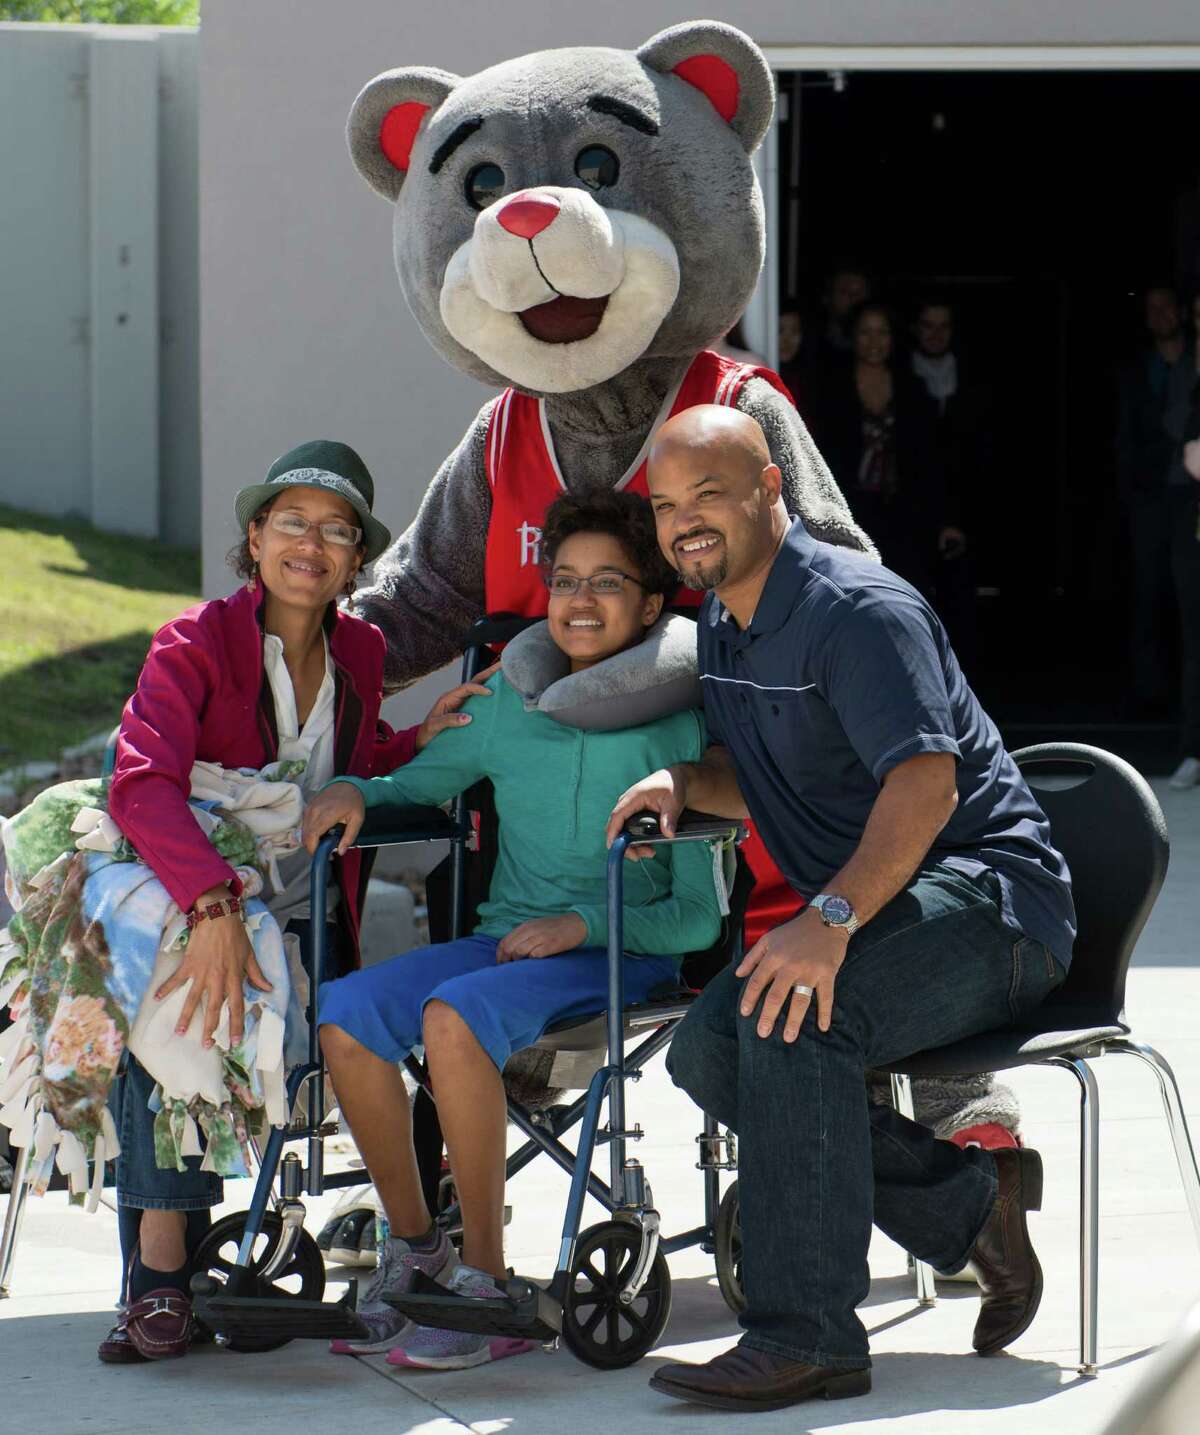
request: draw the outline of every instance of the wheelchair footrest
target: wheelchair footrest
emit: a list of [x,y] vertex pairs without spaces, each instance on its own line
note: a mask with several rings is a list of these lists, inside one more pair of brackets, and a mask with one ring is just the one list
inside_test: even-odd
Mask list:
[[197,1321],[218,1336],[226,1338],[235,1344],[244,1339],[252,1341],[308,1339],[363,1338],[370,1333],[353,1308],[354,1296],[353,1283],[343,1298],[335,1303],[285,1297],[241,1296],[227,1294],[225,1289],[209,1276],[197,1275],[192,1282],[193,1311]]
[[504,1296],[496,1298],[473,1298],[450,1293],[442,1286],[418,1271],[411,1291],[402,1296],[386,1297],[387,1303],[420,1325],[492,1336],[502,1336],[539,1341],[549,1341],[561,1336],[562,1307],[549,1293],[530,1281],[513,1277],[506,1282]]

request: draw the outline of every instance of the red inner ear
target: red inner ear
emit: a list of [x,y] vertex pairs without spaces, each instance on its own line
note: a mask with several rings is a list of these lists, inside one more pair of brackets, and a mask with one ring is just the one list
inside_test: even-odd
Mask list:
[[409,166],[412,147],[422,119],[430,109],[429,105],[414,101],[410,101],[392,107],[385,116],[380,127],[379,138],[380,147],[388,160],[397,169],[406,172]]
[[673,73],[703,92],[726,123],[731,123],[737,109],[740,89],[737,73],[729,63],[715,55],[699,55],[685,60],[673,67]]

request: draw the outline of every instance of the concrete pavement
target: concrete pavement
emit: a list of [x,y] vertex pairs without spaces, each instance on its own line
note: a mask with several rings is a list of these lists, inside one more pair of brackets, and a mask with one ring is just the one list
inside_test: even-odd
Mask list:
[[[117,1276],[115,1218],[69,1211],[61,1194],[30,1203],[11,1299],[0,1304],[0,1431],[49,1428],[66,1435],[254,1429],[258,1435],[290,1435],[302,1419],[318,1430],[346,1426],[359,1435],[432,1435],[467,1429],[483,1434],[557,1435],[572,1428],[621,1430],[629,1435],[655,1430],[744,1428],[762,1432],[877,1430],[892,1435],[1009,1435],[1094,1435],[1137,1376],[1147,1353],[1164,1340],[1200,1292],[1200,1263],[1152,1074],[1136,1062],[1114,1058],[1096,1064],[1101,1093],[1101,1198],[1100,1377],[1077,1378],[1078,1094],[1069,1073],[1037,1068],[1014,1074],[1028,1142],[1042,1150],[1046,1167],[1045,1209],[1030,1222],[1047,1279],[1039,1318],[1008,1354],[983,1361],[969,1352],[977,1299],[969,1287],[943,1286],[935,1309],[916,1308],[903,1253],[878,1234],[871,1251],[872,1289],[863,1313],[875,1352],[874,1392],[865,1398],[737,1418],[677,1404],[646,1389],[655,1362],[668,1358],[705,1359],[731,1343],[737,1331],[716,1290],[710,1258],[693,1249],[673,1257],[674,1310],[661,1347],[629,1370],[606,1373],[581,1365],[564,1348],[462,1373],[414,1374],[328,1355],[318,1343],[297,1343],[269,1355],[239,1356],[208,1347],[165,1366],[103,1367],[93,1354],[110,1321]],[[1172,793],[1158,784],[1173,839],[1171,871],[1131,973],[1128,1010],[1138,1036],[1161,1049],[1175,1068],[1194,1130],[1200,1140],[1200,1033],[1196,1021],[1200,933],[1200,793]],[[629,1092],[630,1113],[649,1133],[640,1150],[669,1234],[698,1223],[702,1199],[695,1159],[696,1114],[657,1067]],[[552,1266],[567,1184],[559,1171],[540,1160],[512,1182],[509,1259],[524,1275],[545,1276]],[[333,1197],[311,1204],[310,1230],[318,1230]],[[248,1199],[248,1183],[229,1183],[230,1209]],[[593,1205],[584,1221],[602,1219]]]

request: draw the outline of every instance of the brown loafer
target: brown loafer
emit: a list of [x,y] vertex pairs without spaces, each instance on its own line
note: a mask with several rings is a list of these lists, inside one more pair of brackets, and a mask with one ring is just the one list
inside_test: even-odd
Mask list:
[[662,1366],[649,1381],[650,1387],[673,1397],[714,1408],[744,1412],[774,1410],[820,1396],[829,1400],[864,1395],[871,1390],[871,1368],[846,1369],[810,1365],[739,1345],[703,1365],[673,1363]]
[[99,1345],[97,1351],[98,1359],[104,1363],[117,1364],[144,1363],[146,1359],[134,1345],[127,1328],[126,1315],[122,1312],[120,1318]]
[[1043,1179],[1042,1160],[1036,1151],[1023,1149],[993,1151],[999,1184],[995,1205],[971,1251],[969,1261],[975,1268],[982,1293],[981,1309],[974,1329],[973,1346],[981,1356],[1002,1350],[1024,1332],[1035,1318],[1043,1293],[1043,1275],[1027,1231],[1026,1212],[1041,1209]]
[[170,1359],[185,1355],[189,1347],[192,1329],[192,1302],[177,1289],[167,1287],[150,1291],[139,1300],[130,1304],[125,1314],[125,1324],[130,1339],[139,1354],[148,1360]]

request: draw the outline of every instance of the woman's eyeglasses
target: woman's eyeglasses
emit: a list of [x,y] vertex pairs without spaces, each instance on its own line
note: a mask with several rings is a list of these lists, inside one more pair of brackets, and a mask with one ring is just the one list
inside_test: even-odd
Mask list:
[[314,527],[318,529],[323,540],[335,546],[356,546],[362,537],[362,528],[340,522],[310,523],[297,513],[271,511],[267,516],[267,521],[272,529],[285,537],[302,538]]
[[595,596],[613,596],[621,592],[628,581],[642,589],[645,585],[633,576],[617,570],[609,570],[583,578],[563,573],[548,573],[544,575],[544,581],[551,595],[558,597],[570,597],[576,594],[582,586],[586,586]]

